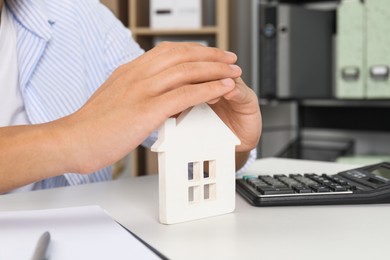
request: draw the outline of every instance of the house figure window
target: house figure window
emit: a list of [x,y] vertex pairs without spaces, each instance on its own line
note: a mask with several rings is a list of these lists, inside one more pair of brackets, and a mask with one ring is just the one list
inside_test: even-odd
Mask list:
[[216,160],[208,160],[210,161],[196,162],[192,162],[188,163],[188,202],[191,204],[197,204],[203,202],[211,201],[216,199]]

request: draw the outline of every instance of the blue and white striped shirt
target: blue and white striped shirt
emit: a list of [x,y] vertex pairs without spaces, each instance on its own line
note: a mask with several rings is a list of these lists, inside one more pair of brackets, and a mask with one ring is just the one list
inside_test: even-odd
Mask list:
[[[95,91],[109,76],[118,66],[132,60],[144,52],[132,38],[130,31],[121,24],[108,9],[95,0],[6,0],[5,3],[12,15],[17,36],[17,49],[19,73],[19,82],[28,118],[32,124],[49,122],[67,115],[79,109]],[[70,173],[38,182],[34,185],[34,189],[39,189],[111,180],[111,168],[109,167],[88,175],[83,175]]]
[[[17,35],[17,49],[19,73],[19,82],[28,118],[32,124],[37,124],[52,121],[72,113],[79,109],[117,67],[136,58],[144,52],[132,38],[130,31],[119,22],[110,11],[96,0],[5,0],[5,4],[12,14]],[[111,180],[111,168],[109,167],[88,175],[70,173],[40,181],[34,184],[34,189],[41,189]],[[156,139],[156,132],[144,142],[144,146],[151,146]],[[254,149],[246,165],[250,164],[257,157]]]

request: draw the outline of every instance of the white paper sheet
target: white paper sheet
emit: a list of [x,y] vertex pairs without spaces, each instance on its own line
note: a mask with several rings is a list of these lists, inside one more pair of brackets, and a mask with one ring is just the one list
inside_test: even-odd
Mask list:
[[81,207],[41,210],[17,211],[10,211],[0,212],[0,259],[31,259],[38,240],[41,234],[45,231],[50,231],[51,239],[47,253],[48,259],[64,260],[75,259],[159,259],[159,257],[117,223],[102,209],[98,206]]

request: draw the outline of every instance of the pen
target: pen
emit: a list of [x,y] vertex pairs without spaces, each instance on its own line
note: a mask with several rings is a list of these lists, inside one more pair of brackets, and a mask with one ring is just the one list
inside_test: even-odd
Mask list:
[[47,231],[45,231],[40,237],[37,243],[32,260],[43,260],[45,259],[45,255],[50,241],[50,233]]

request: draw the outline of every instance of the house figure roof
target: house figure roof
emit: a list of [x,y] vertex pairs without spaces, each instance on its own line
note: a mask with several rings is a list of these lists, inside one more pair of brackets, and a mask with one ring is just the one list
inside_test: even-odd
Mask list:
[[230,129],[207,104],[204,103],[188,109],[182,112],[177,119],[173,118],[167,119],[159,131],[159,136],[157,142],[152,147],[152,151],[159,152],[163,152],[173,145],[177,147],[182,145],[186,147],[206,146],[239,145],[240,141]]

